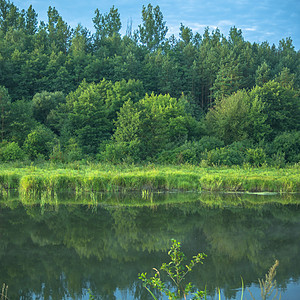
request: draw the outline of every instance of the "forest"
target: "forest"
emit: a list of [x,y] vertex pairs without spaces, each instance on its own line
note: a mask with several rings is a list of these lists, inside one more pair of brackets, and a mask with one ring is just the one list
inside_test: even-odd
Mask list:
[[109,12],[101,12],[96,8],[93,20],[94,33],[79,23],[76,28],[71,28],[55,8],[50,6],[47,13],[48,22],[39,21],[32,4],[25,10],[21,10],[10,1],[0,0],[0,125],[1,129],[0,162],[18,161],[29,162],[51,161],[65,163],[77,161],[94,161],[113,163],[199,164],[203,166],[231,165],[272,166],[280,167],[300,163],[300,52],[295,49],[291,37],[282,38],[278,45],[271,45],[266,41],[262,43],[251,43],[245,40],[240,29],[232,26],[227,37],[217,29],[213,30],[207,27],[202,35],[181,23],[179,38],[168,34],[168,28],[159,6],[146,5],[142,8],[140,25],[136,29],[128,22],[125,36],[119,33],[122,26],[118,9],[113,5]]

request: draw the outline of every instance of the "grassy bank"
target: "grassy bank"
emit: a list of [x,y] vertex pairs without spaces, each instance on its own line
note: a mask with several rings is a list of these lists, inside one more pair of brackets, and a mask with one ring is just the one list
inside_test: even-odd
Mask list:
[[12,189],[16,189],[23,193],[37,193],[41,192],[54,193],[62,191],[70,191],[76,194],[94,192],[100,192],[129,191],[138,190],[143,191],[148,190],[161,190],[226,191],[271,192],[300,192],[300,167],[296,166],[282,169],[268,168],[205,168],[187,165],[179,166],[159,166],[155,165],[139,166],[133,166],[121,165],[117,166],[103,165],[58,165],[48,165],[38,166],[17,167],[10,165],[0,165],[0,190],[5,191]]

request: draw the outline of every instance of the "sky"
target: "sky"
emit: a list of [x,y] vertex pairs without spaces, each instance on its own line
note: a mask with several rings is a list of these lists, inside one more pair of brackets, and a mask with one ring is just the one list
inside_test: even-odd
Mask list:
[[228,37],[229,29],[234,26],[241,30],[246,41],[260,43],[268,40],[270,45],[274,44],[278,46],[280,40],[284,38],[291,37],[296,50],[300,50],[300,0],[216,0],[212,1],[206,0],[165,0],[161,1],[125,0],[108,1],[96,0],[10,0],[20,9],[27,9],[31,3],[38,14],[39,20],[47,21],[47,10],[49,6],[55,7],[64,20],[73,28],[80,24],[94,32],[92,20],[97,7],[102,14],[108,13],[113,4],[118,9],[121,17],[122,25],[121,33],[125,34],[128,22],[132,21],[132,27],[134,31],[141,22],[141,13],[143,5],[147,6],[150,2],[153,6],[159,5],[161,11],[168,27],[168,35],[174,34],[178,37],[180,24],[190,27],[195,32],[199,32],[202,36],[204,28],[208,26],[211,30],[219,28],[222,34]]

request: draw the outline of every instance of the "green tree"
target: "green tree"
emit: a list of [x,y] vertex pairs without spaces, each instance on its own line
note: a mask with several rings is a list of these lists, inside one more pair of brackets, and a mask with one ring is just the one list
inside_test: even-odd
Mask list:
[[55,136],[53,132],[49,129],[43,125],[39,125],[33,130],[29,133],[24,143],[23,147],[25,152],[29,157],[29,158],[33,160],[39,157],[40,156],[46,159],[48,159],[51,152],[55,144]]
[[24,100],[19,100],[12,103],[10,111],[8,117],[7,124],[9,125],[8,130],[8,134],[7,139],[11,141],[16,142],[21,146],[22,146],[25,140],[28,135],[38,124],[36,120],[34,119],[33,114],[32,103]]
[[68,49],[69,49],[70,44],[71,32],[70,28],[67,24],[62,18],[54,7],[49,6],[47,14],[48,16],[48,21],[47,28],[48,32],[49,44],[52,50],[56,52],[62,51],[65,55],[66,54]]
[[152,51],[157,49],[165,39],[168,29],[165,25],[167,23],[163,21],[163,15],[160,10],[159,6],[154,7],[149,3],[147,7],[143,6],[142,11],[142,24],[138,26],[138,30],[136,34],[141,43],[147,47],[148,49]]
[[3,141],[0,145],[0,161],[8,162],[13,161],[20,160],[24,159],[25,155],[23,151],[19,146],[17,143],[13,142],[8,143],[4,142]]
[[139,146],[141,160],[154,157],[163,150],[169,149],[175,146],[183,143],[188,139],[191,128],[196,124],[191,125],[193,118],[185,112],[185,99],[178,100],[167,95],[156,95],[152,94],[146,96],[135,104],[131,102],[126,103],[120,111],[116,124],[116,130],[113,137],[116,143],[129,142],[136,140]]
[[110,131],[112,126],[110,121],[107,117],[107,110],[105,104],[106,91],[112,87],[112,83],[104,80],[98,84],[93,83],[89,84],[84,81],[79,86],[76,91],[70,93],[66,98],[68,112],[69,128],[71,135],[75,137],[82,148],[85,154],[96,154],[100,143],[110,137]]
[[291,73],[289,69],[285,67],[284,67],[282,71],[280,72],[278,76],[276,76],[275,81],[279,82],[280,84],[281,85],[287,88],[293,88],[295,85],[295,81],[296,77],[295,74]]
[[289,132],[283,132],[283,133],[276,136],[274,140],[271,144],[271,154],[282,153],[284,156],[286,161],[290,163],[298,163],[300,160],[300,131],[293,131]]
[[261,86],[267,82],[271,79],[271,71],[267,63],[265,62],[264,62],[257,68],[255,76],[255,81],[256,85]]
[[52,110],[56,109],[60,104],[65,103],[65,97],[63,93],[61,92],[52,92],[54,93],[44,91],[44,92],[39,93],[35,94],[32,100],[33,114],[34,118],[39,122],[46,125],[47,123],[47,118],[51,111]]
[[209,110],[205,118],[205,123],[209,133],[219,138],[224,141],[227,145],[237,141],[242,141],[248,137],[249,117],[250,106],[249,105],[249,97],[246,91],[239,91],[229,96],[217,101],[214,107]]
[[0,31],[2,31],[5,35],[11,26],[13,29],[18,29],[19,25],[20,25],[21,17],[18,9],[14,4],[9,1],[4,0],[0,0]]
[[103,80],[97,84],[93,83],[89,84],[85,81],[82,82],[75,92],[71,92],[67,97],[67,106],[69,125],[69,131],[77,140],[80,146],[86,154],[96,154],[101,143],[109,139],[113,132],[114,125],[113,120],[117,118],[117,113],[126,101],[131,100],[135,103],[144,96],[144,90],[141,82],[133,80],[116,82],[113,84],[111,81]]
[[1,140],[2,142],[5,138],[7,134],[8,126],[7,121],[8,115],[10,108],[11,103],[10,101],[10,97],[6,88],[2,86],[0,86],[0,113],[1,119],[0,117],[1,125]]
[[179,37],[180,35],[180,37],[183,41],[186,45],[187,44],[191,42],[193,37],[193,33],[192,31],[189,27],[185,26],[181,23]]
[[120,34],[119,32],[121,28],[121,24],[120,15],[118,11],[118,9],[113,6],[110,9],[109,13],[102,15],[98,9],[97,8],[95,12],[95,16],[93,19],[94,26],[96,30],[95,36],[96,42],[97,43],[101,41],[106,38],[111,37],[114,35],[118,35]]
[[134,105],[132,101],[128,100],[129,101],[125,102],[118,113],[118,118],[115,123],[116,129],[111,142],[107,145],[103,154],[104,159],[114,163],[118,163],[124,161],[132,162],[136,162],[140,160],[141,151],[140,146],[141,142],[139,136],[140,124],[141,122],[140,117],[140,113]]
[[37,28],[38,22],[37,18],[38,16],[38,15],[33,8],[32,5],[30,5],[26,12],[26,13],[25,17],[26,21],[25,29],[27,34],[29,35],[33,35],[37,32],[38,26]]
[[218,71],[216,79],[213,85],[212,90],[214,91],[213,96],[216,100],[219,100],[225,97],[229,96],[233,93],[239,90],[240,86],[241,77],[242,77],[239,71],[238,66],[231,63],[227,63],[222,65],[221,66],[219,71]]
[[285,87],[273,80],[266,83],[262,87],[256,86],[250,93],[250,98],[252,103],[256,102],[261,108],[261,113],[255,117],[258,120],[262,120],[265,125],[269,127],[270,131],[266,134],[266,138],[271,141],[275,136],[284,131],[294,130],[298,130],[300,125],[300,105],[299,96],[298,92],[289,87]]

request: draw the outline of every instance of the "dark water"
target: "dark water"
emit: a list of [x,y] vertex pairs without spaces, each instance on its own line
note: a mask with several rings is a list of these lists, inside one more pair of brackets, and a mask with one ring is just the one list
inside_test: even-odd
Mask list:
[[[65,199],[61,205],[57,200],[39,205],[32,201],[13,199],[1,199],[0,207],[0,284],[5,282],[8,286],[8,295],[10,299],[88,299],[90,290],[96,299],[152,299],[138,278],[138,273],[145,272],[154,276],[153,268],[169,261],[167,254],[172,238],[182,242],[182,248],[189,259],[199,252],[205,252],[207,256],[203,265],[196,266],[187,282],[192,281],[198,289],[206,289],[212,299],[217,299],[216,288],[222,289],[222,299],[240,299],[241,291],[241,276],[246,287],[244,294],[250,300],[249,287],[256,299],[260,299],[258,278],[263,278],[275,260],[279,260],[276,277],[278,289],[284,299],[293,300],[300,299],[300,205],[300,199],[291,196],[283,198],[279,196],[235,195],[155,194],[142,197],[130,195],[122,196],[101,197],[101,203],[89,199],[84,206]],[[139,203],[147,203],[140,207]]]

